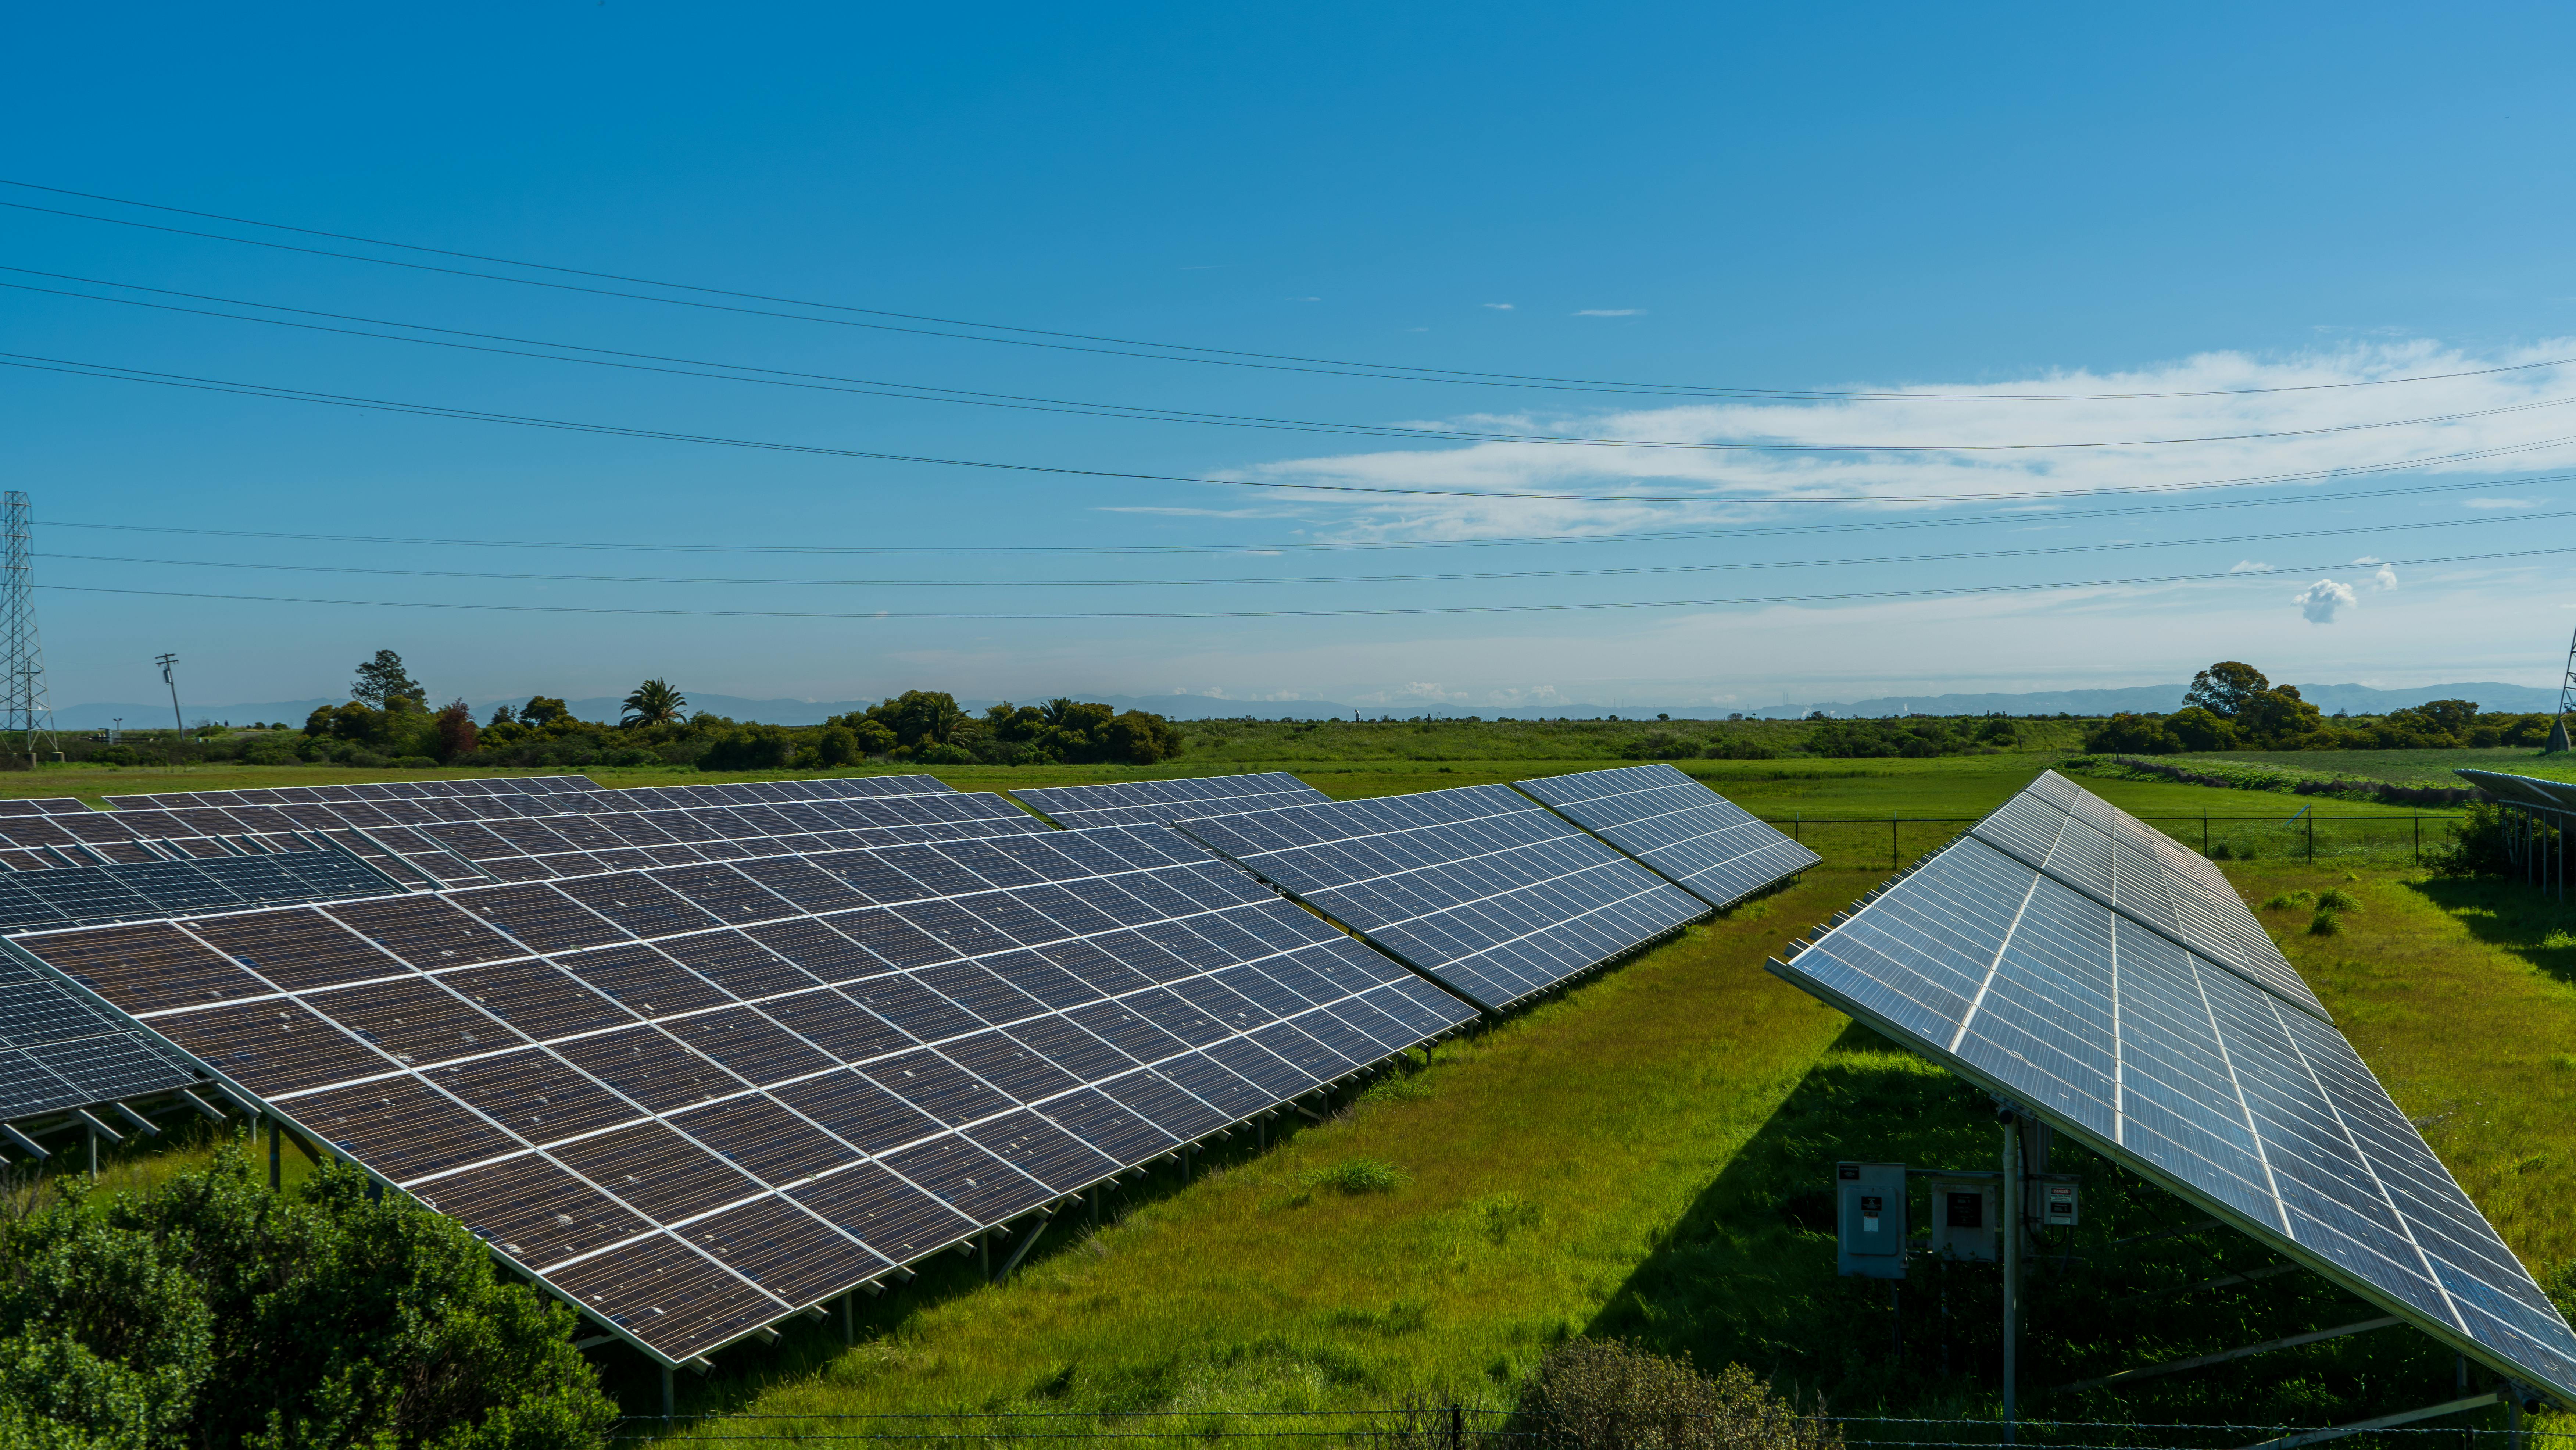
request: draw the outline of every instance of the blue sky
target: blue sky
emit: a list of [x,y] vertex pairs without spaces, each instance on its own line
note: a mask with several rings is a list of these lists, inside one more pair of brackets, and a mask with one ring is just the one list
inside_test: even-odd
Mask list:
[[[2576,546],[2576,367],[2576,313],[2565,11],[2500,7],[2043,8],[1387,7],[708,11],[618,2],[381,18],[322,8],[30,12],[1,112],[10,180],[245,219],[784,299],[761,303],[323,239],[0,187],[0,351],[27,358],[632,429],[1156,479],[961,467],[409,416],[29,369],[0,369],[7,477],[36,497],[42,583],[41,605],[53,701],[151,699],[154,653],[179,651],[195,700],[324,695],[376,647],[397,647],[439,695],[617,694],[647,674],[711,694],[848,698],[922,687],[980,696],[1184,691],[1372,703],[1743,703],[2171,681],[2218,657],[2296,678],[2399,685],[2469,678],[2551,683],[2575,614],[2562,554],[2462,558]],[[1024,345],[1041,331],[1488,374],[1889,394],[1827,401],[1490,386]],[[819,387],[690,377],[233,320],[245,315],[564,356],[557,345],[768,369]],[[1256,428],[926,401],[918,387],[1298,423]],[[112,218],[510,276],[494,281],[85,220]],[[553,549],[139,532],[95,526],[660,547]],[[747,617],[384,607],[425,601],[582,610],[742,610]],[[816,303],[1034,330],[916,324]],[[1169,549],[1212,553],[852,552]]]

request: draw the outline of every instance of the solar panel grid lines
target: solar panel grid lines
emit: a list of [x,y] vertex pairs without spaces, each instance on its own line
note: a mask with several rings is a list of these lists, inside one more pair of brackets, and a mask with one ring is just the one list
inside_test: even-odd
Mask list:
[[501,885],[121,929],[121,934],[39,933],[20,943],[260,1102],[469,1226],[666,1362],[684,1362],[785,1314],[1466,1024],[1474,1012],[1286,903],[1167,829],[1064,832],[1038,833]]
[[2213,1215],[2496,1368],[2565,1396],[2576,1389],[2576,1337],[2333,1025],[1974,835],[1947,846],[1770,970],[2210,1211]]
[[1817,854],[1745,811],[1709,787],[1666,763],[1582,772],[1515,782],[1514,786],[1721,911],[1820,862]]
[[187,1065],[118,1015],[98,1007],[62,985],[51,973],[0,949],[0,1121],[21,1121],[171,1090],[196,1080]]
[[1401,796],[1289,806],[1186,821],[1183,832],[1363,936],[1381,950],[1489,1011],[1500,1011],[1662,937],[1707,913],[1707,906],[1509,787],[1486,785]]
[[1971,828],[1968,833],[2230,970],[2315,1017],[2330,1015],[2213,864],[2050,771],[2033,784]]
[[1281,805],[1326,802],[1330,797],[1287,772],[1265,772],[1219,777],[1194,777],[1062,787],[1022,787],[1010,793],[1071,830],[1095,826],[1171,824],[1191,817],[1226,814]]
[[598,792],[604,789],[587,777],[577,776],[433,778],[368,783],[301,785],[209,791],[106,795],[112,809],[262,804],[275,805],[340,801],[392,801],[479,797],[550,796]]
[[2454,773],[2485,791],[2497,801],[2556,812],[2576,811],[2576,784],[2539,777],[2469,768],[2457,768]]

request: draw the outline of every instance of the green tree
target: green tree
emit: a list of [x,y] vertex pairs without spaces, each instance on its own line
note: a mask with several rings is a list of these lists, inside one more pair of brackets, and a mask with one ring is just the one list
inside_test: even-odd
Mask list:
[[898,746],[917,749],[927,744],[948,744],[969,719],[950,694],[943,692],[909,691],[867,709],[865,716],[885,726],[895,736]]
[[569,707],[563,699],[534,695],[519,711],[519,720],[529,725],[543,727],[556,721],[570,719]]
[[833,724],[822,730],[816,739],[814,750],[816,765],[828,769],[857,763],[864,757],[857,734],[846,727]]
[[2194,706],[2180,710],[2165,720],[2165,726],[2181,743],[2185,749],[2197,752],[2232,750],[2237,742],[2237,733],[2233,724],[2204,707]]
[[870,755],[881,755],[895,748],[900,743],[894,733],[879,721],[862,718],[853,726],[849,727],[863,751]]
[[426,691],[409,674],[399,654],[391,649],[379,649],[371,660],[359,665],[350,692],[352,699],[379,709],[386,709],[391,700],[398,697],[418,701],[426,699]]
[[513,708],[505,702],[495,707],[486,725],[495,726],[518,723]]
[[679,723],[687,699],[662,679],[652,678],[644,681],[622,701],[625,713],[620,722],[624,728]]
[[2283,686],[2262,691],[2242,702],[2234,723],[2247,737],[2265,747],[2275,749],[2300,749],[2324,724],[2319,708],[2303,700],[2294,686]]
[[2083,750],[2093,753],[2120,754],[2151,754],[2174,753],[2183,748],[2183,742],[2157,716],[2123,713],[2116,715],[2087,731],[2082,742]]
[[2249,702],[2271,688],[2267,677],[2249,664],[2224,660],[2198,672],[2184,697],[2183,706],[2203,709],[2225,720],[2234,721]]

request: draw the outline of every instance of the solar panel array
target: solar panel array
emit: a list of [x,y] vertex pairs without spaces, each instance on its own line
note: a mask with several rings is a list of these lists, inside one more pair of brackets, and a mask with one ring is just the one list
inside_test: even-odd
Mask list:
[[1096,826],[1171,824],[1181,820],[1285,805],[1326,802],[1332,798],[1285,771],[1228,776],[1130,782],[1064,787],[1017,788],[1011,792],[1068,829]]
[[[383,894],[384,877],[335,851],[287,855],[79,868],[0,878],[0,932],[228,909],[262,903]],[[0,1121],[29,1118],[182,1087],[197,1079],[192,1069],[122,1019],[112,1018],[49,975],[0,955]]]
[[1505,786],[1487,785],[1392,797],[1281,807],[1183,823],[1188,834],[1363,935],[1376,946],[1485,1008],[1497,1011],[1665,935],[1708,912],[1700,902]]
[[[2310,1010],[2311,995],[2283,996],[2180,939],[1987,843],[1982,832],[1944,848],[1773,971],[1938,1062],[2030,1109],[2090,1147],[2156,1180],[2229,1223],[2507,1373],[2576,1397],[2576,1337],[2337,1030]],[[2006,807],[2063,810],[2065,791],[2044,780]]]
[[2463,768],[2455,770],[2456,774],[2476,785],[2501,802],[2555,812],[2576,811],[2576,785],[2568,782],[2508,773]]
[[1164,830],[1107,828],[783,857],[22,936],[12,939],[311,1133],[439,1209],[666,1361],[679,1364],[846,1289],[1464,1024],[1473,1011]]
[[1517,787],[1717,908],[1721,910],[1819,863],[1820,856],[1672,766],[1657,764],[1584,772],[1514,783]]
[[1977,838],[2128,917],[2160,931],[2319,1018],[2328,1013],[2216,867],[2196,853],[2052,771],[1970,829]]
[[584,776],[570,775],[411,779],[385,782],[303,785],[227,790],[111,795],[106,798],[114,808],[297,804],[342,801],[432,800],[456,798],[499,798],[589,793],[604,789]]
[[0,864],[27,869],[312,848],[315,832],[408,883],[463,884],[499,879],[535,879],[756,855],[1045,830],[1045,825],[997,795],[915,790],[827,794],[810,789],[839,781],[737,783],[628,792],[193,806],[0,819]]

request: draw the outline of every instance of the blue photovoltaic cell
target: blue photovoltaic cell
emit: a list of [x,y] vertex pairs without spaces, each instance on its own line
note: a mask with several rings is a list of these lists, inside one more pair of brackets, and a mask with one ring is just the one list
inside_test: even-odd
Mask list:
[[1506,787],[1488,785],[1401,796],[1286,807],[1186,822],[1182,829],[1478,1005],[1498,1010],[1660,937],[1707,913],[1707,906]]
[[1818,855],[1669,764],[1659,764],[1584,772],[1514,783],[1519,788],[1720,910],[1818,863]]
[[2558,812],[2576,811],[2576,783],[2484,770],[2461,768],[2453,772],[2484,790],[2497,800],[2511,804]]
[[1987,843],[1983,831],[1938,853],[1773,971],[2003,1096],[2424,1329],[2564,1398],[2576,1396],[2576,1337],[2334,1026],[2222,964]]
[[1978,838],[2084,894],[2162,932],[2317,1017],[2328,1014],[2217,868],[2194,852],[2051,771],[2040,779],[1971,829]]
[[1022,787],[1011,792],[1070,830],[1105,825],[1170,824],[1191,818],[1229,814],[1277,806],[1324,802],[1331,798],[1285,771],[1238,775],[1129,782],[1063,787]]
[[11,938],[303,1129],[440,1210],[668,1362],[684,1362],[818,1301],[1460,1027],[1475,1013],[1164,827],[1035,833],[677,867]]

